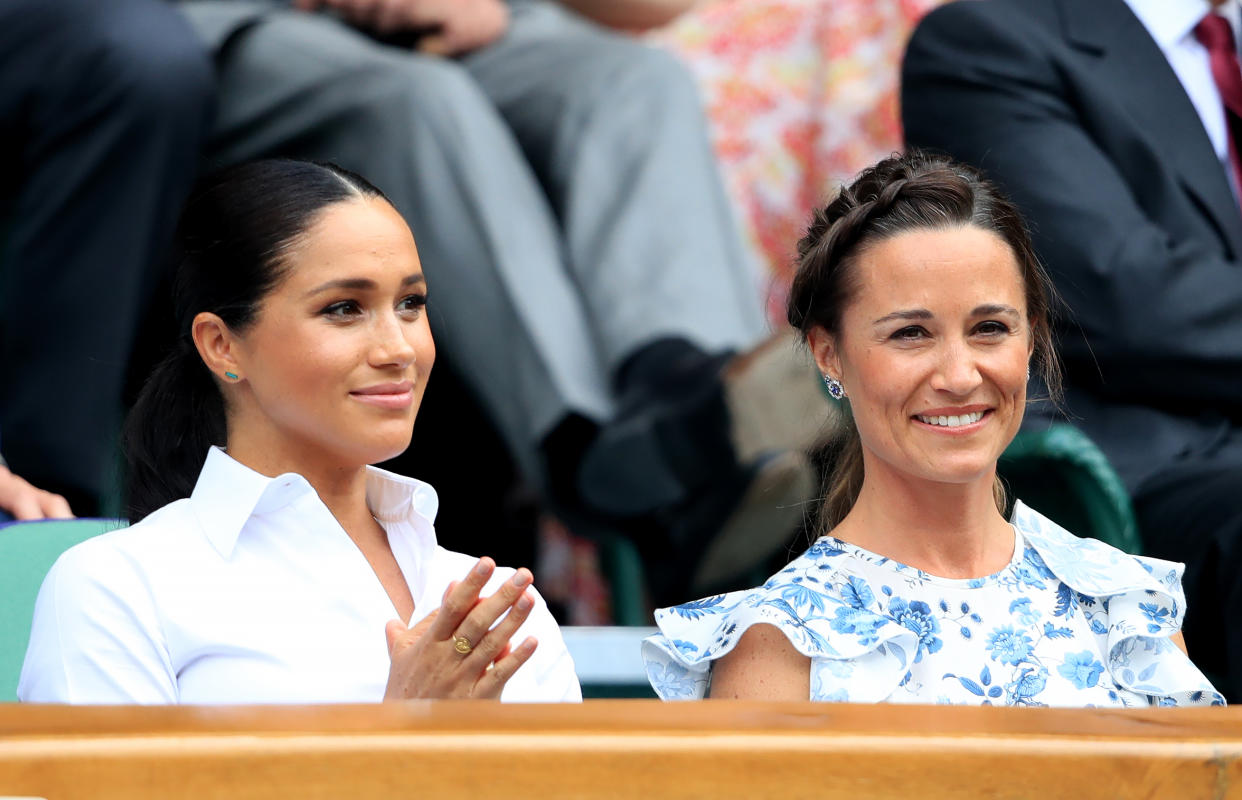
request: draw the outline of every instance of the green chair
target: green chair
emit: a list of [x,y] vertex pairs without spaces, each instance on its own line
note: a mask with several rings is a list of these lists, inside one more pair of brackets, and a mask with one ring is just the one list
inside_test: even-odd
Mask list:
[[1141,542],[1131,501],[1123,483],[1098,447],[1076,427],[1066,424],[1054,424],[1043,430],[1023,430],[1015,437],[1000,459],[998,471],[1009,487],[1011,499],[1015,497],[1077,535],[1098,539],[1132,554],[1141,554]]
[[60,554],[73,545],[104,532],[122,527],[126,524],[116,519],[78,519],[16,523],[0,526],[0,702],[16,701],[16,689],[29,637],[35,602],[39,588],[47,572]]

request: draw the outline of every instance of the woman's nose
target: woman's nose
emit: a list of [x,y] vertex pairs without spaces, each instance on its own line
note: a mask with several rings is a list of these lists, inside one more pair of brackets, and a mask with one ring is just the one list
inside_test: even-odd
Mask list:
[[371,358],[374,366],[407,366],[415,361],[416,351],[407,334],[407,327],[394,313],[380,316],[376,323],[376,333]]
[[932,388],[957,396],[964,396],[969,394],[979,386],[982,380],[975,355],[969,346],[964,342],[953,342],[946,345],[932,381]]

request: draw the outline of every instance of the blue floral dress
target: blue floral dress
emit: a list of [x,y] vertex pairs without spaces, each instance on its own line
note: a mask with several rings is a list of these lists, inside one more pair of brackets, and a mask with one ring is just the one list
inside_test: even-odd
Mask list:
[[1180,563],[1129,555],[1097,540],[1077,538],[1019,501],[1012,516],[1016,545],[1012,562],[993,576],[963,580],[939,578],[825,535],[760,588],[702,599],[655,612],[661,632],[643,642],[642,653],[649,680],[663,699],[699,699],[708,693],[712,662],[730,651],[751,625],[767,622],[781,630],[799,652],[810,658],[810,700],[826,701],[1076,706],[1221,705],[1224,698],[1169,638],[1180,629],[1184,610]]

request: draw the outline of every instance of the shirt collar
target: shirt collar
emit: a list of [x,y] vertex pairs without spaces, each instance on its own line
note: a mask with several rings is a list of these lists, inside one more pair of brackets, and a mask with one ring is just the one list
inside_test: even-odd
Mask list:
[[[315,495],[314,489],[304,477],[296,473],[286,473],[273,477],[262,475],[232,458],[219,447],[211,447],[190,498],[192,509],[206,536],[216,550],[226,558],[231,554],[244,527],[251,517],[278,511],[307,495]],[[438,497],[433,487],[423,482],[374,467],[367,467],[367,503],[376,519],[387,528],[392,523],[405,521],[431,531],[438,509]]]
[[1237,38],[1239,23],[1242,19],[1238,3],[1232,0],[1215,9],[1209,0],[1126,0],[1127,4],[1162,50],[1167,51],[1192,33],[1194,28],[1205,15],[1214,10],[1229,21]]

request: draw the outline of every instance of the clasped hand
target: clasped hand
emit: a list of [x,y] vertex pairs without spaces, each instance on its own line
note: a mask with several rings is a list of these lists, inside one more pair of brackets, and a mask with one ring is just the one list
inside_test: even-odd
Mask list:
[[294,0],[294,5],[304,10],[330,9],[338,13],[351,25],[382,36],[411,31],[428,31],[418,40],[417,49],[428,54],[446,56],[460,55],[485,46],[500,38],[508,28],[508,8],[502,0]]
[[399,620],[391,620],[386,627],[391,664],[385,700],[424,698],[460,698],[497,699],[509,679],[535,652],[537,641],[529,636],[514,649],[509,642],[534,607],[534,598],[526,591],[533,581],[530,570],[520,569],[492,595],[481,599],[480,593],[497,566],[490,558],[481,558],[463,581],[451,583],[445,593],[441,607],[410,629]]

